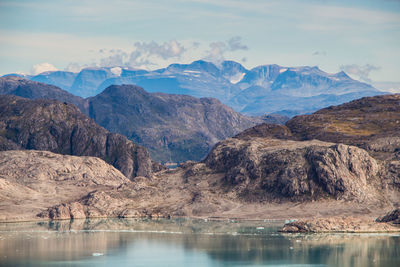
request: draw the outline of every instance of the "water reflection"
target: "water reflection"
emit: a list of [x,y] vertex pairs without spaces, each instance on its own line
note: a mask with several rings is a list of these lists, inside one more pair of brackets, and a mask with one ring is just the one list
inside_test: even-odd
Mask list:
[[14,223],[0,224],[0,265],[20,265],[37,266],[46,265],[69,266],[118,266],[122,265],[137,266],[282,266],[297,264],[304,266],[314,265],[331,266],[400,266],[400,236],[392,234],[316,234],[312,235],[294,234],[280,234],[276,232],[283,222],[253,222],[186,220],[146,220],[124,219],[99,219],[97,220],[85,220],[46,222]]

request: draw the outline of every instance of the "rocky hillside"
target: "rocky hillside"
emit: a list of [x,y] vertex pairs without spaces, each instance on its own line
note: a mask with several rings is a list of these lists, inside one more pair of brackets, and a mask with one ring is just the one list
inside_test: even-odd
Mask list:
[[84,99],[72,95],[54,86],[44,84],[13,76],[0,78],[0,94],[7,94],[16,95],[32,99],[42,98],[47,99],[53,99],[76,105],[85,114],[91,117],[99,124],[112,132],[123,134],[135,143],[145,146],[150,152],[153,159],[162,162],[180,162],[188,160],[200,160],[205,157],[213,145],[219,141],[232,136],[258,123],[267,122],[275,122],[282,123],[287,121],[287,117],[276,115],[267,116],[260,118],[255,118],[244,116],[236,112],[212,98],[203,98],[199,99],[183,95],[173,95],[158,93],[148,93],[143,89],[133,85],[111,86],[95,97]]
[[364,150],[354,147],[341,144],[328,143],[317,141],[301,141],[281,140],[266,138],[252,138],[248,140],[229,139],[222,142],[214,148],[205,160],[205,164],[216,172],[223,173],[226,187],[236,191],[238,196],[246,200],[255,201],[267,200],[272,201],[287,199],[299,201],[327,198],[361,201],[374,201],[380,198],[378,189],[380,180],[377,176],[379,169],[377,162]]
[[[99,187],[66,200],[61,200],[53,205],[43,204],[35,218],[73,218],[77,216],[94,217],[110,216],[115,217],[164,217],[175,216],[256,219],[278,219],[341,216],[355,216],[376,217],[400,205],[400,164],[398,158],[398,151],[394,145],[398,135],[391,125],[397,121],[398,95],[362,99],[308,116],[314,118],[333,109],[339,116],[347,117],[348,123],[358,122],[360,126],[353,129],[363,129],[363,122],[368,125],[368,118],[377,120],[380,113],[382,126],[389,125],[386,129],[376,130],[370,135],[346,134],[345,144],[336,142],[330,135],[317,135],[326,131],[330,127],[312,128],[307,125],[307,116],[296,117],[284,125],[262,124],[249,129],[232,138],[219,142],[202,162],[187,162],[174,170],[161,170],[149,178],[137,177],[132,181],[128,181],[117,187]],[[12,173],[17,166],[3,162],[5,173]],[[300,117],[305,121],[304,131],[299,131],[300,125],[295,123]],[[332,140],[315,140],[313,135],[307,135],[308,132],[317,136],[328,136]],[[342,121],[335,120],[332,112],[329,122],[343,127]],[[319,122],[324,123],[328,120],[321,116]],[[337,135],[344,134],[340,130]]]
[[310,115],[297,116],[286,123],[286,125],[297,139],[302,140],[318,139],[325,141],[340,142],[360,146],[371,151],[391,152],[396,153],[396,150],[400,149],[400,95],[390,95],[362,98],[342,105],[329,107],[318,111]]
[[131,180],[137,175],[150,176],[152,172],[152,162],[146,149],[133,143],[123,136],[119,134],[114,134],[97,125],[93,120],[88,118],[83,114],[73,105],[52,100],[30,100],[14,96],[4,95],[0,95],[0,150],[23,149],[45,150],[61,154],[69,155],[88,156],[95,156],[103,159],[118,169]]
[[196,98],[189,96],[158,93],[149,93],[139,87],[132,85],[109,86],[101,94],[88,99],[89,107],[89,114],[96,122],[110,131],[120,133],[137,143],[149,149],[152,158],[157,161],[168,162],[168,161],[179,162],[190,160],[200,160],[205,157],[213,145],[219,141],[232,136],[262,121],[262,119],[246,117],[234,111],[213,98]]
[[[50,207],[40,213],[41,217],[50,218],[61,208],[79,206],[86,217],[166,217],[173,216],[256,219],[271,219],[304,218],[316,216],[360,215],[376,217],[393,208],[394,199],[389,196],[394,192],[380,183],[382,166],[365,151],[357,147],[318,141],[297,141],[262,138],[254,138],[250,140],[232,139],[221,142],[214,149],[203,163],[187,163],[175,170],[165,170],[157,173],[150,179],[138,178],[115,189],[101,189],[91,192],[79,199]],[[67,213],[67,217],[74,216]]]
[[[25,150],[23,151],[14,150],[10,151],[0,151],[0,221],[7,221],[32,219],[46,207],[56,205],[63,202],[67,202],[83,196],[92,190],[103,188],[115,188],[129,181],[122,173],[99,158],[93,157],[82,157],[63,155],[53,153],[46,151],[39,151]],[[74,213],[79,207],[74,207],[72,211],[74,214],[74,218],[85,217],[85,214]]]
[[51,99],[69,103],[73,104],[81,110],[85,110],[85,101],[83,98],[74,95],[55,86],[37,82],[25,79],[20,77],[14,76],[8,76],[4,77],[0,77],[0,94],[9,95],[14,95],[26,98],[33,99]]
[[[119,172],[98,159],[66,156],[38,151],[12,151],[0,152],[0,183],[0,197],[5,200],[0,207],[3,216],[0,220],[42,219],[64,219],[88,217],[163,217],[176,216],[255,219],[271,219],[304,218],[316,216],[359,215],[370,217],[376,217],[393,208],[393,203],[388,200],[388,191],[379,184],[381,165],[363,150],[355,147],[316,141],[284,141],[273,139],[256,138],[250,141],[235,139],[228,139],[216,147],[204,163],[188,163],[175,170],[164,170],[155,174],[151,178],[137,177],[131,181],[118,174]],[[236,153],[228,156],[229,152]]]
[[286,125],[280,125],[260,124],[243,132],[236,136],[236,138],[243,139],[250,139],[253,137],[265,137],[299,141],[316,139],[327,142],[342,143],[359,147],[366,150],[372,156],[381,162],[385,167],[383,178],[387,181],[389,185],[400,188],[400,95],[387,95],[383,96],[368,97],[353,101],[342,105],[329,107],[318,111],[310,115],[304,115],[295,117],[287,122]]

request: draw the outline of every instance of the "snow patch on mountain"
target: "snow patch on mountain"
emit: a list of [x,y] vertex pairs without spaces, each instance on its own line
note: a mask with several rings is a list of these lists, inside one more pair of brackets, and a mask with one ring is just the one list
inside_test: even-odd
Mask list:
[[238,73],[235,75],[230,77],[229,81],[231,82],[229,83],[236,84],[238,83],[242,80],[246,73]]
[[122,68],[120,67],[114,67],[109,70],[113,73],[113,74],[117,76],[121,76],[122,70]]
[[[86,68],[77,73],[58,71],[31,76],[25,76],[25,78],[58,86],[73,94],[85,97],[97,95],[110,85],[117,84],[134,84],[142,87],[149,92],[161,92],[171,94],[185,94],[197,97],[214,97],[236,110],[251,115],[270,113],[278,113],[294,115],[313,111],[327,106],[341,103],[365,96],[377,95],[383,93],[370,85],[354,80],[342,71],[334,74],[326,73],[315,66],[283,67],[275,64],[263,65],[248,70],[239,63],[232,61],[225,61],[217,66],[210,62],[201,60],[186,64],[172,64],[165,68],[152,71],[133,69],[123,69],[119,67],[109,68]],[[391,84],[385,87],[396,92],[395,87]]]

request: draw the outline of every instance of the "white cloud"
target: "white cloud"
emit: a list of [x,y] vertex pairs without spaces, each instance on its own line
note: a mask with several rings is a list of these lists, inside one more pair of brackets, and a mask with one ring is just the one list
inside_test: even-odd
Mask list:
[[58,69],[53,65],[49,63],[45,62],[44,63],[36,64],[32,67],[31,73],[34,75],[36,75],[44,72],[51,71],[57,71]]
[[228,44],[231,51],[242,50],[248,50],[248,46],[243,44],[242,41],[242,37],[238,36],[235,36],[228,40]]
[[159,57],[163,59],[175,58],[179,58],[185,51],[185,49],[182,44],[181,44],[175,40],[170,40],[172,41],[161,43],[163,44],[157,44],[159,43],[153,41],[151,42],[137,42],[134,44],[135,50],[136,51],[140,53],[142,55],[155,56]]
[[206,51],[207,55],[204,59],[213,62],[217,64],[225,60],[225,54],[228,52],[232,52],[240,50],[248,50],[248,46],[242,43],[242,39],[240,36],[236,36],[231,38],[227,41],[226,42],[222,41],[213,42],[209,44],[209,46],[210,50]]
[[75,62],[71,62],[73,63],[69,63],[65,69],[64,69],[65,71],[74,72],[76,73],[81,71],[81,70],[85,67]]
[[363,66],[358,65],[354,64],[350,64],[352,65],[344,65],[340,66],[340,69],[352,76],[366,82],[371,82],[371,80],[369,77],[371,72],[374,71],[378,70],[381,68],[370,64],[367,64]]
[[192,61],[201,58],[215,63],[219,63],[225,59],[225,54],[228,52],[234,52],[240,50],[248,50],[248,46],[242,43],[242,38],[239,36],[235,36],[226,41],[217,41],[209,43],[203,43],[191,40],[187,40],[183,42],[175,40],[171,40],[167,42],[157,42],[153,41],[149,42],[135,42],[132,49],[108,49],[104,48],[98,49],[97,55],[99,58],[96,65],[102,67],[123,67],[147,69],[152,69],[181,61]]
[[[109,67],[119,66],[123,66],[125,63],[127,56],[128,58],[128,53],[123,51],[124,50],[119,49],[115,50],[113,49],[109,51],[109,55],[104,57],[100,59],[100,66]],[[104,51],[106,49],[100,49]],[[103,54],[105,52],[99,52]]]
[[100,57],[98,65],[102,67],[121,67],[119,66],[135,68],[146,68],[157,66],[161,62],[167,61],[172,59],[176,60],[180,59],[187,50],[184,45],[176,40],[171,40],[167,42],[159,43],[154,41],[148,42],[135,42],[132,49],[107,49],[103,48],[98,50]]
[[217,63],[218,63],[224,60],[224,55],[227,50],[227,46],[224,42],[218,41],[220,42],[213,42],[209,44],[210,50],[207,51],[208,55],[203,59],[208,60]]

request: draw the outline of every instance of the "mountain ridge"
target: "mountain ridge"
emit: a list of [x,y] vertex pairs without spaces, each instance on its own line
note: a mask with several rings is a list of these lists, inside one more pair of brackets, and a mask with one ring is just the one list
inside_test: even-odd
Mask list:
[[[385,94],[372,86],[352,79],[342,71],[334,74],[330,74],[320,70],[317,66],[285,67],[274,64],[257,66],[249,70],[236,61],[224,61],[219,66],[203,60],[198,60],[188,64],[172,64],[166,67],[152,71],[142,70],[131,70],[127,68],[116,67],[121,72],[113,72],[111,67],[94,69],[90,68],[84,69],[75,75],[74,81],[70,81],[71,86],[65,86],[65,79],[58,83],[56,77],[60,71],[36,76],[26,76],[26,78],[56,85],[74,94],[86,97],[95,95],[101,92],[110,85],[133,84],[143,87],[149,92],[160,92],[176,94],[185,94],[197,97],[214,97],[237,111],[252,115],[260,115],[271,113],[291,114],[302,114],[312,112],[327,106],[340,104],[364,96],[369,96]],[[263,93],[257,96],[246,95],[247,100],[243,102],[238,96],[245,90],[255,86],[262,87]],[[296,101],[304,102],[305,96],[313,108],[308,109],[301,105],[297,106]],[[276,99],[275,103],[279,103],[279,107],[258,104],[272,99]],[[328,95],[326,104],[319,104],[322,95]],[[335,102],[328,99],[343,95],[347,97],[338,97]],[[285,113],[284,110],[290,111]]]
[[206,155],[213,145],[219,141],[232,136],[247,128],[263,121],[260,119],[243,116],[222,104],[219,100],[212,98],[196,98],[186,95],[177,95],[161,93],[148,93],[143,88],[132,85],[113,85],[104,90],[101,94],[88,99],[89,111],[89,116],[93,118],[101,125],[111,131],[123,134],[132,140],[148,148],[153,159],[162,162],[180,162],[188,160],[201,160]]
[[[263,118],[253,118],[242,115],[222,104],[219,100],[211,98],[196,98],[186,95],[176,95],[161,93],[149,93],[140,87],[132,85],[111,85],[98,95],[85,99],[74,96],[56,87],[16,77],[1,77],[0,82],[0,94],[11,94],[28,97],[33,99],[42,98],[61,100],[66,103],[78,103],[81,112],[92,118],[100,125],[112,132],[123,134],[129,139],[148,148],[153,158],[158,161],[165,162],[180,162],[188,160],[201,160],[216,142],[234,135],[247,128],[264,121],[285,121],[286,117],[278,116],[267,116]],[[11,89],[25,87],[25,91]],[[27,90],[31,94],[24,94]]]

